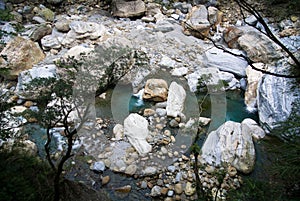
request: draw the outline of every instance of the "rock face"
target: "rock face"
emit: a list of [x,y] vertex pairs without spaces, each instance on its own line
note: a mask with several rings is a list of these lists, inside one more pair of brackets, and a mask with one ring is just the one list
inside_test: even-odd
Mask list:
[[148,79],[146,83],[144,92],[143,97],[143,99],[149,99],[158,102],[167,100],[168,92],[168,85],[166,81],[162,79]]
[[207,8],[203,5],[199,5],[192,8],[192,9],[188,14],[186,18],[186,23],[192,27],[192,28],[197,31],[194,31],[188,28],[190,27],[185,27],[185,31],[183,31],[187,34],[191,34],[195,36],[195,37],[202,38],[202,39],[208,36],[209,35],[210,25],[209,21],[208,20],[208,12]]
[[129,141],[132,145],[138,152],[141,155],[148,153],[152,150],[152,146],[146,141],[146,139],[149,133],[148,126],[149,125],[147,120],[143,117],[135,113],[131,113],[124,121],[124,135],[128,137]]
[[261,80],[259,84],[258,91],[257,104],[260,123],[264,129],[268,132],[275,128],[278,123],[286,120],[290,116],[292,109],[292,105],[298,97],[295,95],[299,93],[299,89],[298,92],[291,90],[292,83],[292,79],[277,77],[268,75],[264,75]]
[[172,117],[176,117],[183,111],[186,97],[186,92],[184,88],[180,85],[175,82],[172,82],[170,86],[168,95],[167,104],[166,111],[167,109],[167,115]]
[[126,18],[133,17],[139,17],[145,14],[146,10],[146,8],[145,3],[141,0],[125,1],[127,0],[113,0],[112,4],[112,8],[113,16],[118,17]]
[[247,54],[247,56],[255,62],[258,62],[269,63],[274,60],[280,58],[279,49],[278,47],[274,45],[274,42],[273,42],[267,38],[262,34],[257,32],[258,31],[251,31],[239,37],[237,41],[242,50],[244,50]]
[[253,170],[255,162],[255,150],[251,134],[252,130],[248,127],[246,123],[242,124],[235,122],[227,121],[216,130],[211,132],[208,136],[202,148],[202,157],[208,164],[213,165],[220,165],[223,163],[234,166],[238,170],[244,173],[249,173]]
[[37,44],[30,40],[27,40],[21,37],[17,37],[9,43],[7,45],[3,50],[0,55],[4,58],[5,62],[5,63],[0,64],[0,66],[9,67],[11,68],[9,74],[7,78],[12,79],[16,79],[21,71],[27,70],[32,68],[33,65],[38,63],[39,62],[44,59],[45,56],[43,52],[39,47]]
[[[249,66],[246,68],[247,80],[248,82],[245,94],[245,103],[247,106],[247,110],[250,111],[255,111],[257,106],[257,100],[256,102],[257,96],[257,87],[260,80],[263,74],[262,73],[262,72],[254,70],[251,66]],[[265,64],[259,63],[255,63],[254,66],[261,69],[264,65]]]
[[25,85],[31,82],[33,79],[38,78],[47,78],[56,77],[56,66],[54,65],[45,65],[47,66],[38,67],[34,67],[31,69],[24,71],[19,74],[18,81],[16,89],[17,93],[22,96],[31,96],[29,91],[27,90]]
[[[224,52],[224,51],[214,47],[205,52],[204,59],[204,63],[209,67],[213,67],[218,68],[218,69],[223,71],[232,73],[240,77],[244,77],[247,75],[246,74],[245,70],[248,65],[248,63],[244,60]],[[228,50],[236,54],[242,54],[244,53],[240,51],[235,49]]]

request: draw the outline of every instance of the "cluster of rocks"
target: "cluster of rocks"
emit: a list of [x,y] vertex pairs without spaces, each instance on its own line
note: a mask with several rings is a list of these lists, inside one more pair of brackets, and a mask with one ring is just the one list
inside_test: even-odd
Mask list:
[[[86,147],[87,152],[99,159],[110,169],[117,172],[122,172],[131,175],[152,175],[161,172],[165,166],[172,163],[182,156],[187,150],[192,143],[192,139],[195,137],[198,127],[198,118],[191,116],[188,120],[184,113],[186,94],[185,89],[180,85],[173,81],[169,87],[166,81],[161,79],[148,79],[143,90],[143,99],[151,100],[157,103],[151,108],[147,108],[143,110],[143,116],[137,113],[132,113],[124,119],[124,125],[116,124],[113,129],[113,135],[108,136],[107,144],[100,148],[98,145]],[[88,135],[84,135],[80,137],[84,142]]]
[[[129,175],[143,176],[144,180],[139,183],[140,188],[150,188],[152,197],[165,196],[167,200],[195,199],[195,173],[192,168],[195,159],[185,155],[197,131],[199,118],[185,112],[187,101],[187,94],[198,90],[200,80],[210,93],[232,89],[245,89],[245,101],[250,111],[258,109],[260,121],[268,130],[275,127],[276,123],[287,119],[291,112],[293,103],[296,99],[295,91],[286,91],[293,85],[290,80],[260,73],[254,70],[243,60],[215,47],[204,38],[208,37],[227,46],[226,50],[238,54],[247,56],[256,62],[255,67],[274,72],[285,73],[291,61],[285,57],[280,48],[254,28],[240,21],[231,26],[214,4],[193,5],[185,2],[176,2],[169,7],[149,1],[133,0],[135,1],[113,0],[111,5],[113,18],[97,6],[72,6],[63,14],[56,13],[43,5],[32,6],[24,2],[19,4],[6,4],[12,11],[14,22],[1,22],[0,29],[6,33],[0,40],[7,45],[0,52],[0,67],[10,68],[9,74],[2,74],[4,78],[18,81],[17,86],[1,85],[1,95],[6,94],[8,102],[16,102],[18,111],[37,110],[37,103],[27,101],[35,96],[23,86],[35,78],[57,77],[60,70],[56,62],[67,58],[80,59],[82,54],[93,52],[99,46],[112,46],[116,44],[145,53],[149,59],[146,66],[134,68],[124,79],[128,83],[132,83],[133,91],[137,92],[143,87],[142,99],[155,102],[154,107],[144,109],[140,114],[131,114],[113,128],[108,135],[103,130],[109,126],[99,120],[95,133],[91,131],[81,132],[79,136],[86,152],[94,157],[95,161],[90,161],[91,169],[99,172],[109,169]],[[254,169],[255,151],[252,139],[264,137],[264,131],[252,120],[246,119],[242,123],[228,122],[209,134],[202,148],[202,154],[199,159],[199,175],[202,187],[213,194],[225,196],[227,190],[239,187],[241,180],[236,171],[248,173]],[[292,51],[299,50],[299,19],[294,17],[280,23],[280,28],[273,30]],[[148,76],[162,71],[166,72],[186,83],[189,89],[179,82],[160,79],[144,79]],[[29,23],[24,25],[24,29],[18,34],[15,24],[20,23],[25,19]],[[255,26],[262,28],[252,15],[245,20]],[[221,171],[224,176],[223,181],[218,180],[217,176]],[[136,58],[132,57],[125,61],[131,65]],[[107,176],[102,183],[110,182]],[[50,3],[62,3],[58,1],[46,1]],[[34,122],[34,118],[26,121]],[[226,164],[226,167],[217,167]]]

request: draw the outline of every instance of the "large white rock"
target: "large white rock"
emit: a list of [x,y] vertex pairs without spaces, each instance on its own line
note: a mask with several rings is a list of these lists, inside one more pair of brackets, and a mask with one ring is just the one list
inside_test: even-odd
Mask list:
[[149,134],[148,126],[149,124],[147,120],[145,118],[138,114],[134,113],[131,113],[124,121],[124,134],[128,139],[132,146],[137,150],[140,155],[143,155],[148,153],[152,150],[152,146],[146,141],[146,139]]
[[202,148],[202,157],[207,163],[211,165],[218,166],[224,164],[232,165],[238,170],[244,173],[249,173],[253,170],[255,163],[255,150],[254,145],[252,139],[251,132],[248,128],[243,128],[240,123],[229,121],[227,121],[216,130],[211,132],[208,136]]
[[[248,65],[248,64],[245,60],[227,53],[226,53],[222,50],[215,47],[212,48],[205,52],[204,57],[204,63],[205,63],[207,67],[214,67],[226,72],[229,72],[241,77],[245,77],[247,75],[246,74],[245,70]],[[243,52],[235,49],[227,49],[230,51],[236,54],[243,54]]]
[[167,111],[167,115],[173,117],[177,117],[179,113],[180,113],[183,111],[186,97],[186,92],[184,88],[180,85],[175,82],[172,82],[169,88],[168,98],[167,101],[167,105],[166,109]]
[[244,119],[241,123],[242,129],[243,134],[244,132],[246,133],[250,133],[253,138],[260,139],[265,137],[265,133],[264,131],[253,119],[247,118],[248,119]]
[[270,131],[278,126],[278,123],[286,121],[290,115],[292,111],[293,105],[295,101],[299,100],[298,95],[300,91],[298,87],[291,87],[294,86],[299,86],[295,83],[293,83],[293,79],[279,77],[268,75],[264,75],[261,79],[259,83],[258,89],[257,104],[260,123],[266,132]]
[[[245,92],[245,103],[247,106],[247,110],[250,111],[255,111],[257,106],[257,100],[256,102],[257,96],[257,87],[260,80],[263,74],[262,73],[262,72],[254,70],[251,66],[249,66],[246,68],[247,80],[248,84]],[[261,69],[265,66],[264,65],[263,63],[255,63],[254,66]]]

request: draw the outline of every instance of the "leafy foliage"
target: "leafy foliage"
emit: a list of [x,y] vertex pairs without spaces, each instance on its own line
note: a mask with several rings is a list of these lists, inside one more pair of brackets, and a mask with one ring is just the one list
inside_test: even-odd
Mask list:
[[1,151],[0,154],[0,178],[1,182],[0,193],[0,201],[27,201],[38,200],[45,201],[52,200],[51,177],[52,176],[51,171],[48,165],[34,157],[25,155],[22,155],[17,152],[10,152],[10,153]]

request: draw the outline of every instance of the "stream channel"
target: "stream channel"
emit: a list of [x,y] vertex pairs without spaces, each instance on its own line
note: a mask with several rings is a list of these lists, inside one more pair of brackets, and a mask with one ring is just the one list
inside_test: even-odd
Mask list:
[[[246,109],[243,97],[243,92],[238,90],[233,91],[227,91],[223,94],[211,95],[200,94],[196,95],[198,102],[202,107],[199,106],[202,117],[213,117],[210,125],[206,128],[208,132],[216,129],[226,121],[231,121],[240,122],[247,118],[251,118],[258,122],[257,113],[249,113]],[[101,182],[96,181],[93,185],[95,189],[103,188],[108,194],[111,200],[151,200],[151,196],[144,196],[151,193],[149,189],[139,189],[136,184],[140,180],[121,174],[115,173],[109,170],[104,170],[103,176],[109,175],[111,181],[106,185],[101,187]],[[114,121],[113,119],[112,108],[114,105],[112,98],[113,94],[114,94],[113,89],[108,89],[105,94],[105,98],[96,97],[96,113],[97,117]],[[135,96],[130,96],[126,90],[118,90],[117,94],[118,100],[123,100],[125,111],[132,112],[138,112],[144,108],[148,107],[153,103],[149,102],[144,102]],[[43,149],[44,144],[46,140],[45,129],[40,128],[37,124],[32,124],[26,127],[30,130],[30,138],[37,144],[40,156],[44,159],[45,155]],[[87,164],[80,168],[87,172],[83,177],[74,179],[76,177],[70,176],[74,173],[74,169],[67,179],[84,180],[99,178],[99,175],[89,170],[89,166]],[[267,157],[265,153],[261,153],[262,149],[258,147],[258,143],[255,142],[257,154],[257,164],[262,164]],[[132,188],[129,194],[117,193],[116,194],[115,189],[129,184]],[[258,165],[254,171],[250,176],[255,178],[261,176],[259,168],[260,166]],[[197,143],[200,147],[202,145],[205,139],[205,135],[203,135]],[[58,146],[54,141],[53,146]]]

